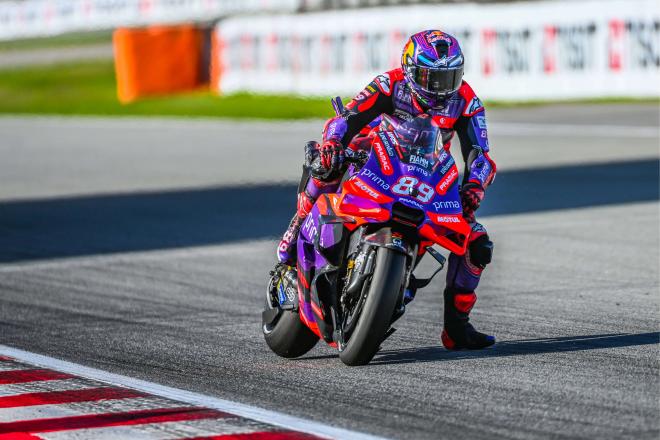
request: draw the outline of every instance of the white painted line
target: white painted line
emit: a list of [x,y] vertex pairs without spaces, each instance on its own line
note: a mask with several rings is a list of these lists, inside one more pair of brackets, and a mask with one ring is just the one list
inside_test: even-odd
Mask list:
[[192,405],[204,407],[229,413],[246,418],[292,430],[300,431],[328,438],[347,440],[375,440],[383,438],[335,427],[289,415],[244,404],[162,385],[100,370],[6,346],[0,344],[0,354],[14,358],[21,361],[111,384],[134,389],[147,393],[186,403]]
[[246,424],[242,426],[232,424],[230,420],[222,419],[203,419],[197,420],[134,425],[99,428],[91,428],[49,433],[36,433],[41,439],[48,440],[114,440],[118,439],[145,440],[164,440],[225,435],[245,434],[262,431],[259,427]]
[[55,418],[128,412],[133,411],[176,408],[184,406],[189,406],[184,403],[158,397],[142,397],[140,398],[112,399],[95,401],[37,405],[6,408],[0,408],[0,423],[4,423],[51,418]]
[[66,379],[41,381],[10,384],[4,384],[0,385],[0,397],[8,397],[26,393],[45,392],[72,391],[99,387],[105,385],[104,383],[81,378]]

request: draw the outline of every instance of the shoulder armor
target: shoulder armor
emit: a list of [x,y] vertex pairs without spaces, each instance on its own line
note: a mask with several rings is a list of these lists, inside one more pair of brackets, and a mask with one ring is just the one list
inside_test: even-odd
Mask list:
[[397,68],[386,72],[377,76],[372,82],[373,85],[377,87],[380,92],[388,96],[392,94],[393,87],[395,83],[404,79],[403,72],[401,68]]
[[458,91],[459,95],[464,99],[465,105],[463,109],[462,115],[468,117],[472,116],[477,113],[484,110],[481,100],[477,97],[475,93],[469,84],[465,81],[463,81]]

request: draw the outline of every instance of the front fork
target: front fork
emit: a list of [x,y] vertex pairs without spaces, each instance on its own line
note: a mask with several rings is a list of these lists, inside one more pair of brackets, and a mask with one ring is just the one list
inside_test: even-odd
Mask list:
[[[372,233],[364,234],[360,240],[359,248],[363,249],[355,260],[355,267],[349,277],[343,294],[355,295],[361,293],[362,288],[369,277],[373,274],[375,267],[375,261],[376,249],[380,247],[402,253],[407,256],[407,267],[403,285],[400,286],[398,299],[394,314],[392,318],[392,323],[399,319],[405,313],[405,293],[410,281],[415,264],[418,247],[418,243],[412,243],[405,239],[405,234],[399,232],[389,227],[384,227]],[[365,256],[360,260],[361,254]]]

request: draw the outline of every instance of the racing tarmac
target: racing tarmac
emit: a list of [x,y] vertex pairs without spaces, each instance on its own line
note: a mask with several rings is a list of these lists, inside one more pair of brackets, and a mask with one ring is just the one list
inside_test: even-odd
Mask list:
[[[420,292],[370,366],[345,368],[332,349],[320,345],[300,360],[280,360],[267,349],[260,332],[260,313],[267,273],[273,262],[275,240],[290,218],[303,143],[320,131],[319,121],[289,123],[239,123],[205,120],[125,119],[0,117],[0,314],[0,343],[113,372],[274,410],[346,428],[392,438],[657,438],[660,433],[658,357],[659,265],[659,111],[656,105],[544,106],[521,109],[495,109],[489,113],[493,153],[500,170],[479,215],[496,245],[495,259],[483,277],[472,319],[478,328],[496,335],[499,342],[493,349],[477,352],[449,352],[440,347],[442,277]],[[434,266],[426,260],[419,272],[429,273]]]

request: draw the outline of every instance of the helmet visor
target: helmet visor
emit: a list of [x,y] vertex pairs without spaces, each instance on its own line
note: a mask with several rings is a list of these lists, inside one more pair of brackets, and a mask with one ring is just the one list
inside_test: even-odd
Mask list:
[[463,66],[453,68],[435,69],[424,67],[410,66],[409,71],[411,78],[418,87],[429,93],[437,95],[444,95],[453,92],[459,88],[463,77]]

